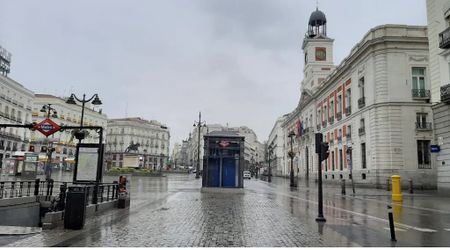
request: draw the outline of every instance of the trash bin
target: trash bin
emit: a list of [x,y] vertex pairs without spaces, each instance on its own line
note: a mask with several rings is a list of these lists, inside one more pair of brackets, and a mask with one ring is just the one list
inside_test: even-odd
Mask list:
[[85,221],[86,214],[87,194],[87,190],[85,186],[74,186],[68,188],[68,192],[66,200],[65,210],[64,217],[64,229],[82,229],[84,225]]

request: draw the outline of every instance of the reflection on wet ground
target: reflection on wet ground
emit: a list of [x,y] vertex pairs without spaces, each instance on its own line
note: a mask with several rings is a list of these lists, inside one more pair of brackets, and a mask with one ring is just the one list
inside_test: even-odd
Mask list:
[[[200,193],[201,180],[195,179],[193,175],[181,174],[168,174],[167,178],[131,177],[131,190],[132,202],[129,210],[114,210],[87,221],[84,229],[77,231],[60,229],[45,231],[38,235],[5,240],[0,235],[0,245],[19,246],[199,246],[213,247],[218,246],[393,246],[450,246],[450,201],[448,197],[438,197],[432,192],[424,192],[411,195],[405,195],[403,204],[392,204],[396,225],[397,243],[390,242],[387,206],[391,204],[388,191],[356,188],[356,195],[349,194],[350,188],[345,196],[341,196],[339,186],[324,185],[324,216],[328,220],[324,223],[317,223],[315,219],[317,215],[317,187],[314,182],[304,183],[299,181],[299,188],[290,189],[288,179],[274,178],[272,183],[254,179],[245,181],[245,194],[227,193],[223,194],[209,193]],[[114,181],[117,177],[105,177],[105,181]]]

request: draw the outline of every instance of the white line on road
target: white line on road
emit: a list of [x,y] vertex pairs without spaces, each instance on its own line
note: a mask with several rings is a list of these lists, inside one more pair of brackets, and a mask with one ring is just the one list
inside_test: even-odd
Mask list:
[[[368,218],[388,223],[388,220],[384,219],[374,216],[353,211],[341,208],[330,206],[324,204],[324,208],[325,207],[336,210],[341,211]],[[422,232],[437,232],[437,230],[426,228],[422,228],[409,225],[401,223],[395,222],[395,225],[400,226],[407,229],[411,229]],[[311,203],[316,204],[318,204],[318,202],[307,199],[304,199],[296,196],[290,195],[285,194],[280,192],[274,192],[277,194],[297,199]]]
[[[395,231],[403,231],[401,232],[407,231],[407,230],[399,228],[395,228]],[[390,232],[390,228],[388,227],[384,227],[385,230],[389,230]]]

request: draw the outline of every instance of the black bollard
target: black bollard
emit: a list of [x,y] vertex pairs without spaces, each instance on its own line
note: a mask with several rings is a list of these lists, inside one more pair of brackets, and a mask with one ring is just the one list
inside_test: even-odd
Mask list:
[[342,195],[346,195],[346,194],[345,179],[342,179],[341,182],[341,193]]
[[398,241],[396,240],[395,231],[394,222],[392,210],[392,207],[388,205],[388,207],[387,205],[388,211],[389,223],[390,227],[391,241]]
[[409,183],[409,193],[411,193],[412,195],[413,191],[413,181],[410,177],[408,181]]
[[390,191],[390,181],[388,177],[386,180],[386,191]]

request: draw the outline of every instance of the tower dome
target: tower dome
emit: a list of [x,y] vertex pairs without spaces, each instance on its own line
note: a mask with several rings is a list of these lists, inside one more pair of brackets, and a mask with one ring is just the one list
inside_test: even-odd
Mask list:
[[309,25],[314,26],[318,25],[322,25],[326,24],[326,18],[325,14],[321,11],[317,9],[313,12],[312,13],[309,20]]
[[311,38],[313,38],[321,35],[322,36],[326,37],[326,22],[327,22],[325,14],[317,8],[316,9],[313,13],[312,11],[308,24],[308,31],[307,36]]

